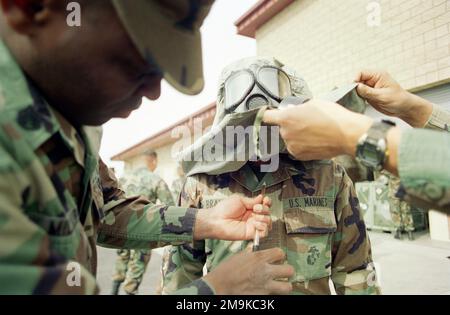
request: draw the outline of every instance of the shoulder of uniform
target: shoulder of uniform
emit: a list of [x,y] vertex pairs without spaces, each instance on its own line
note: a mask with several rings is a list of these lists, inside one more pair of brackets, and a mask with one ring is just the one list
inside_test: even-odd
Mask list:
[[15,121],[16,114],[9,110],[0,112],[0,159],[4,164],[8,159],[8,162],[14,162],[14,164],[28,164],[31,160],[35,158],[33,155],[25,153],[30,151],[29,143],[23,129]]
[[309,162],[313,164],[313,165],[322,166],[329,166],[334,164],[335,163],[331,160],[318,160],[314,161]]
[[186,183],[204,182],[206,182],[211,176],[204,174],[197,174],[189,176],[186,179]]
[[331,160],[314,160],[316,161],[311,161],[303,162],[304,165],[306,169],[321,169],[325,170],[326,169],[331,169],[335,167],[336,163]]
[[97,156],[100,150],[101,141],[103,134],[103,127],[89,127],[85,126],[84,129],[87,138],[88,138],[91,148],[92,152]]
[[149,171],[147,172],[149,173],[146,173],[149,178],[150,179],[156,182],[164,182],[164,181],[161,176],[153,172]]
[[197,175],[188,176],[184,184],[185,189],[191,190],[195,189],[197,191],[202,191],[208,187],[213,187],[216,179],[216,176],[209,175],[205,174],[195,174]]
[[0,172],[7,171],[13,171],[15,167],[14,168],[15,162],[15,158],[11,155],[10,150],[9,150],[3,145],[1,141],[0,142]]

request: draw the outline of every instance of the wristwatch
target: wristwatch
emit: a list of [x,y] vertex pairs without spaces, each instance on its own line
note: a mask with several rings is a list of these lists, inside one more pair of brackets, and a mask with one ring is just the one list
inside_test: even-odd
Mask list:
[[375,122],[372,126],[359,140],[357,146],[356,156],[356,160],[365,166],[378,171],[382,169],[385,162],[389,154],[388,150],[386,137],[388,130],[397,125],[395,123],[389,120],[383,120],[379,122]]

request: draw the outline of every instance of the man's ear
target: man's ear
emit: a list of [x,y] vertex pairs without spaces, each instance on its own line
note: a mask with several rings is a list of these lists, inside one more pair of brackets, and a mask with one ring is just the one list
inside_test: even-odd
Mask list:
[[52,11],[58,6],[59,7],[65,1],[57,0],[0,0],[0,4],[6,20],[9,26],[17,32],[24,34],[33,35],[34,31],[37,27],[46,23],[50,20]]

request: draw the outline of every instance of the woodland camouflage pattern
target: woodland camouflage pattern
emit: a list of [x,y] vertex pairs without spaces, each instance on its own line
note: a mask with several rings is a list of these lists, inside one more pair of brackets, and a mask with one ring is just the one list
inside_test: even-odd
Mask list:
[[399,199],[396,195],[398,190],[400,186],[400,179],[392,175],[389,176],[388,192],[390,208],[391,217],[393,222],[396,229],[402,231],[411,232],[415,230],[412,212],[411,206],[407,203]]
[[[125,192],[128,197],[139,195],[146,197],[151,202],[157,204],[162,204],[170,206],[174,206],[174,204],[171,193],[166,183],[158,175],[146,168],[142,167],[121,178],[120,183]],[[128,294],[137,294],[139,286],[142,281],[147,265],[151,257],[151,250],[138,250],[118,249],[115,269],[115,273],[113,277],[113,281],[124,282],[124,291]]]
[[[261,248],[280,247],[286,251],[288,263],[295,267],[296,273],[292,281],[294,288],[294,294],[330,294],[329,279],[331,278],[338,294],[379,294],[380,290],[375,281],[376,275],[372,261],[370,243],[353,185],[343,168],[331,161],[309,162],[297,162],[286,157],[282,159],[279,170],[274,173],[268,173],[259,181],[249,162],[236,172],[215,176],[200,174],[188,178],[182,191],[180,205],[199,208],[209,208],[233,193],[254,197],[261,192],[262,184],[266,183],[266,195],[272,199],[272,212],[273,228],[268,237],[261,240]],[[248,247],[247,241],[234,242],[213,240],[207,240],[171,247],[169,261],[163,279],[163,293],[168,294],[201,277],[204,265],[210,271],[226,258]]]
[[173,199],[176,203],[178,200],[180,195],[185,179],[185,177],[180,177],[178,178],[172,182],[171,188]]
[[397,197],[409,203],[424,209],[436,209],[450,214],[450,134],[450,113],[439,106],[435,105],[431,116],[424,128],[431,130],[416,129],[405,131],[402,135],[399,151],[399,169],[401,184]]
[[[108,247],[148,249],[172,243],[179,244],[193,241],[193,228],[197,210],[151,204],[145,197],[126,198],[123,191],[119,189],[116,178],[99,158],[98,153],[101,135],[101,129],[84,127],[78,132],[60,115],[50,107],[36,88],[32,87],[4,44],[0,41],[0,262],[0,294],[72,294],[92,294],[98,292],[95,276],[97,260],[95,243]],[[184,289],[192,294],[212,292],[205,282],[201,280]],[[70,286],[66,279],[77,266],[81,266],[81,286]]]

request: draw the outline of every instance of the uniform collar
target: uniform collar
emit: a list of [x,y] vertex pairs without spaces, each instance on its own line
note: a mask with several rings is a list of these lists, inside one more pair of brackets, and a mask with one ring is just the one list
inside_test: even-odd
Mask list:
[[0,39],[0,98],[2,98],[2,103],[0,103],[0,113],[6,114],[17,126],[22,138],[26,140],[30,147],[35,150],[51,138],[55,134],[59,133],[66,146],[69,148],[78,164],[84,166],[86,151],[85,143],[88,145],[88,150],[92,152],[97,152],[100,141],[92,140],[90,145],[88,139],[88,134],[95,134],[101,136],[101,132],[94,131],[99,128],[84,127],[78,132],[65,118],[49,105],[43,96],[33,84],[26,76],[11,54],[9,50],[4,43]]
[[263,178],[259,180],[254,173],[254,172],[247,162],[242,168],[235,172],[231,173],[231,177],[237,182],[248,190],[252,192],[256,192],[262,189],[263,185],[265,184],[267,188],[278,184],[288,179],[292,176],[306,172],[313,165],[309,162],[302,162],[291,159],[287,157],[281,157],[280,159],[279,166],[275,172],[270,173],[266,173]]
[[22,137],[27,141],[30,147],[34,150],[40,146],[59,130],[59,126],[54,116],[44,100],[37,91],[30,83],[4,43],[0,40],[0,86],[3,96],[3,105],[1,109],[2,113],[17,124]]

